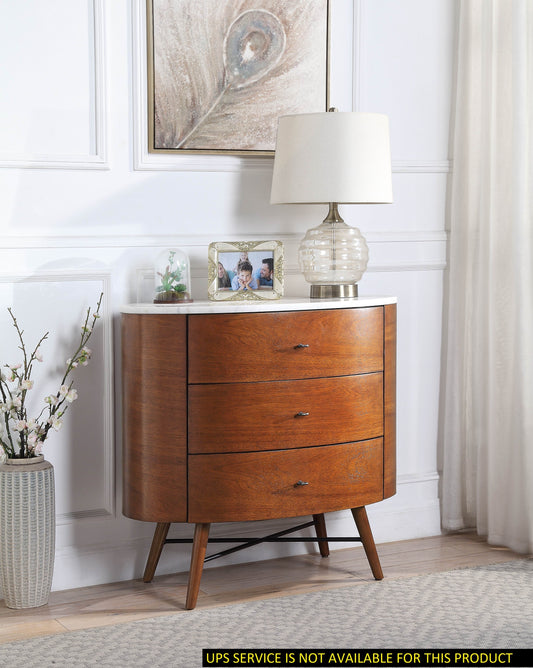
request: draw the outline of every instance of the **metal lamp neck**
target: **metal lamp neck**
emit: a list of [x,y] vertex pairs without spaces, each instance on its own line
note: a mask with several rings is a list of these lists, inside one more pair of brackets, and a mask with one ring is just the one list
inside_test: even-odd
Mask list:
[[338,209],[338,203],[334,202],[329,202],[329,209],[327,217],[325,218],[323,222],[326,223],[344,222],[343,218],[340,215]]

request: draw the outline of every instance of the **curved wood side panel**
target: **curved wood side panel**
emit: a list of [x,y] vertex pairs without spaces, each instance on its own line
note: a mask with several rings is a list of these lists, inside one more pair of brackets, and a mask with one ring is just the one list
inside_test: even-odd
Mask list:
[[222,383],[299,379],[368,373],[383,370],[383,307],[295,312],[191,315],[189,321],[189,383]]
[[187,454],[186,431],[187,420],[186,353],[186,315],[174,315],[122,314],[123,441],[123,513],[130,518],[154,522],[183,522],[187,520]]
[[396,494],[396,348],[397,326],[397,309],[396,304],[384,305],[384,366],[385,370],[384,387],[384,499]]

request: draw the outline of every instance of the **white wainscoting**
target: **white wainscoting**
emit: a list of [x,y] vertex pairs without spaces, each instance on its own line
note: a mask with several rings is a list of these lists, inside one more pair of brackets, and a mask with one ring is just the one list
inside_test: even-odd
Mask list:
[[[58,526],[69,525],[81,518],[112,517],[115,513],[115,448],[113,395],[114,363],[112,330],[113,324],[107,296],[101,308],[101,314],[88,345],[94,353],[88,367],[75,369],[69,377],[79,397],[66,412],[62,428],[57,432],[51,430],[45,445],[46,458],[54,465],[56,481],[56,513]],[[66,361],[79,346],[82,325],[89,307],[93,313],[100,294],[110,295],[110,275],[98,273],[62,273],[38,272],[30,276],[0,275],[1,302],[4,308],[0,313],[0,326],[3,362],[21,360],[16,333],[5,309],[10,306],[24,335],[26,348],[30,351],[45,333],[50,333],[42,345],[43,363],[34,365],[34,388],[28,392],[26,403],[29,418],[37,416],[44,406],[44,396],[57,393],[66,365]]]
[[13,117],[4,120],[0,138],[0,167],[52,169],[108,169],[106,135],[107,103],[104,0],[52,0],[44,4],[39,0],[27,0],[23,3],[15,3],[19,11],[13,9],[3,25],[4,38],[0,40],[0,58],[6,65],[0,77],[3,98]]

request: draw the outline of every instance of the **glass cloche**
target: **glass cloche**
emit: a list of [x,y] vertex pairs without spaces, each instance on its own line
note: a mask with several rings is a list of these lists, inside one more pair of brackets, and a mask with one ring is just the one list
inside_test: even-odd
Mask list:
[[162,252],[157,256],[154,269],[155,282],[153,302],[160,304],[173,303],[175,304],[192,302],[191,292],[190,265],[188,256],[182,249],[172,248]]

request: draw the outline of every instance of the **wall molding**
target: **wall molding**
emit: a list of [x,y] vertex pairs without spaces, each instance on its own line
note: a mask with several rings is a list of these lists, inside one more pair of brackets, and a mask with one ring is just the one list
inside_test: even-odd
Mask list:
[[379,264],[375,264],[369,263],[366,272],[368,273],[387,272],[398,273],[410,271],[418,272],[425,271],[442,271],[446,268],[447,264],[445,261],[434,261],[426,262],[422,260],[418,261],[401,263]]
[[357,112],[365,110],[365,105],[363,95],[364,88],[363,81],[363,74],[366,70],[364,35],[363,25],[365,20],[365,7],[364,0],[355,0],[354,6],[353,25],[353,38],[352,42],[353,48],[353,77],[352,100],[352,109]]
[[[0,238],[0,250],[67,248],[75,249],[82,248],[111,248],[168,247],[174,245],[179,245],[191,247],[200,246],[207,246],[214,240],[211,234],[148,235],[138,234],[129,235],[93,235],[77,236],[55,235],[31,235],[26,236],[4,235]],[[368,243],[376,244],[381,243],[414,243],[447,242],[447,232],[439,230],[435,231],[419,230],[401,230],[395,229],[376,232],[369,232],[365,234]],[[273,234],[275,238],[287,244],[298,244],[301,239],[303,232],[292,234]],[[242,234],[224,234],[224,238],[230,241],[236,241],[244,239]],[[265,234],[247,234],[246,239],[251,241],[265,239]]]
[[81,519],[90,519],[106,517],[110,518],[116,515],[115,448],[114,411],[114,364],[113,341],[113,315],[111,307],[111,274],[98,271],[92,272],[88,270],[78,271],[67,271],[35,272],[30,275],[24,274],[0,274],[0,283],[62,283],[90,281],[101,281],[101,289],[104,294],[101,311],[101,316],[103,355],[102,366],[104,371],[101,416],[103,428],[104,476],[104,495],[101,506],[82,510],[56,514],[56,521],[58,526],[71,524]]
[[450,160],[420,160],[415,159],[411,160],[394,160],[392,164],[392,169],[393,173],[447,173],[451,172],[452,166]]
[[92,37],[92,47],[94,75],[94,114],[92,120],[95,139],[95,152],[90,154],[14,154],[0,153],[0,168],[35,169],[74,169],[78,170],[109,169],[107,154],[107,130],[106,126],[107,96],[105,36],[106,38],[104,0],[92,0],[92,9],[90,13],[93,25],[87,24]]
[[57,526],[68,525],[81,520],[106,518],[111,519],[116,515],[107,508],[96,508],[92,509],[56,514],[56,522]]
[[[191,276],[194,280],[203,278],[206,272],[204,262],[198,260],[199,253],[207,261],[207,247],[212,240],[212,235],[123,235],[71,237],[59,236],[3,237],[0,241],[0,250],[6,251],[36,249],[123,249],[183,247],[191,256]],[[365,236],[371,252],[367,272],[440,271],[446,267],[447,234],[443,231],[409,230],[391,230],[376,232],[368,232]],[[287,276],[301,274],[295,258],[302,234],[297,234],[275,234],[275,238],[283,242],[285,249],[285,272]],[[153,272],[152,268],[143,266],[135,268],[142,283],[152,279],[147,275]],[[224,235],[227,241],[237,241],[242,239],[242,235],[229,235]],[[246,237],[251,241],[265,239],[264,235],[251,235]],[[400,254],[397,247],[401,243],[401,261],[396,260]]]

